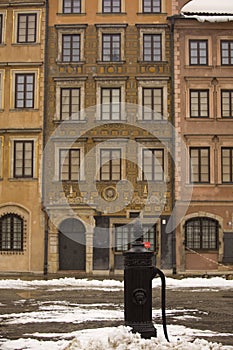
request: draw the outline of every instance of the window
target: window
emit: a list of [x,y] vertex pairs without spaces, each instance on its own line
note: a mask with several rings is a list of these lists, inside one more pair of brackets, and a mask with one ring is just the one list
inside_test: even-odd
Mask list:
[[104,120],[120,120],[121,118],[121,108],[120,104],[121,100],[121,89],[119,88],[101,88],[101,119]]
[[210,151],[208,147],[204,148],[198,147],[196,148],[190,148],[190,182],[193,183],[209,183],[210,181]]
[[18,251],[23,251],[23,219],[17,215],[12,214],[8,214],[3,216],[0,218],[0,250],[3,251],[7,251],[11,250]]
[[192,65],[208,65],[208,41],[206,40],[190,40],[189,43],[189,64]]
[[80,149],[60,149],[59,152],[59,180],[68,181],[78,181],[80,177]]
[[190,90],[190,117],[193,118],[208,118],[209,116],[209,90]]
[[104,61],[108,61],[117,62],[121,60],[121,34],[103,34],[102,37],[102,60]]
[[78,34],[63,34],[62,37],[62,61],[65,62],[79,62],[80,60],[80,35]]
[[221,42],[221,64],[224,65],[232,65],[233,63],[233,41],[224,40],[222,41]]
[[222,167],[222,182],[225,183],[232,183],[233,181],[233,149],[232,147],[230,148],[222,148],[222,155],[221,153],[222,161],[221,160]]
[[161,61],[162,59],[162,52],[161,43],[162,39],[161,34],[144,34],[143,37],[143,60],[146,61],[155,61],[153,62]]
[[77,114],[79,113],[80,109],[80,89],[78,88],[61,88],[60,91],[61,95],[60,100],[61,104],[60,109],[60,120],[72,120],[77,119]]
[[121,11],[121,0],[102,0],[102,12],[105,13],[120,13]]
[[15,79],[15,108],[34,108],[34,98],[35,78],[35,74],[16,74]]
[[81,13],[81,0],[63,0],[63,12],[64,14]]
[[221,116],[224,118],[232,118],[233,116],[233,90],[222,90],[221,93]]
[[160,13],[161,11],[161,0],[143,0],[143,13]]
[[[134,230],[134,226],[129,224],[115,224],[114,226],[115,242],[115,251],[117,252],[121,252],[129,250],[131,247],[133,242],[135,242]],[[146,242],[150,242],[151,245],[150,248],[151,251],[155,251],[156,247],[156,225],[144,224],[142,228],[143,228],[143,240]]]
[[18,14],[18,18],[17,37],[17,43],[34,43],[36,42],[37,22],[37,15],[38,14],[35,13],[31,14]]
[[14,158],[13,169],[13,177],[16,178],[32,178],[33,176],[33,162],[34,146],[34,142],[32,141],[14,141],[14,153],[13,160]]
[[197,250],[203,249],[216,250],[218,246],[218,240],[219,226],[217,221],[213,219],[202,217],[194,218],[186,221],[185,226],[185,244],[187,248],[194,249],[199,249]]
[[143,177],[142,177],[144,181],[163,181],[164,179],[164,150],[162,149],[144,149],[142,155],[142,163]]
[[3,42],[3,16],[4,15],[0,14],[0,44],[4,43]]
[[143,88],[142,92],[143,94],[142,99],[143,97],[143,107],[145,107],[143,110],[143,119],[146,120],[163,119],[163,89],[161,88]]
[[101,149],[100,152],[100,180],[105,181],[116,181],[121,180],[121,167],[122,169],[121,160],[121,150],[119,149]]

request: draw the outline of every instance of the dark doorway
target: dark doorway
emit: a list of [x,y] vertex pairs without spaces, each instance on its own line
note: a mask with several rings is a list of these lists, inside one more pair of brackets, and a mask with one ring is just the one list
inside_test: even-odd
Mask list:
[[79,220],[71,218],[73,219],[67,219],[62,222],[59,228],[59,270],[80,270],[85,271],[86,259],[86,248],[85,227]]

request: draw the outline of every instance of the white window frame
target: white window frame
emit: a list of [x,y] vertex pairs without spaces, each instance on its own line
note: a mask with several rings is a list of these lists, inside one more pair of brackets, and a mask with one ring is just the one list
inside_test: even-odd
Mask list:
[[[148,141],[149,142],[144,142],[143,145],[138,145],[138,176],[137,181],[146,181],[148,180],[143,180],[143,150],[148,150],[152,149],[155,150],[159,150],[163,149],[164,161],[164,172],[163,181],[159,181],[160,182],[158,183],[165,182],[165,183],[170,181],[169,176],[169,169],[168,160],[169,158],[168,145],[162,144],[158,142]],[[155,180],[149,180],[153,182],[159,182]]]
[[125,13],[126,7],[125,9],[125,4],[126,0],[121,0],[121,12],[119,13],[103,13],[102,10],[103,6],[103,2],[102,0],[98,0],[98,13],[100,13],[104,15],[107,15],[105,14],[110,15],[108,14],[113,15],[115,15]]
[[[126,82],[121,80],[106,80],[102,81],[97,81],[96,86],[97,110],[96,108],[96,120],[105,123],[108,121],[106,120],[102,120],[101,117],[101,89],[104,88],[120,88],[121,94],[121,117],[120,121],[124,120],[126,119],[124,104],[125,106],[126,88]],[[112,120],[108,120],[112,123],[117,122],[115,123],[119,122],[119,120],[114,121]]]
[[[74,64],[76,65],[85,63],[84,62],[84,38],[86,25],[82,26],[83,25],[78,26],[80,27],[76,29],[74,24],[74,28],[70,29],[71,28],[65,28],[65,26],[61,27],[58,26],[58,52],[57,61],[58,63],[66,65]],[[80,35],[80,61],[76,62],[63,62],[62,59],[62,36],[65,35]]]
[[198,118],[191,118],[190,111],[190,90],[208,90],[209,92],[209,114],[208,118],[199,118],[201,119],[212,120],[214,117],[214,86],[215,85],[211,84],[211,79],[209,78],[186,78],[186,89],[185,93],[186,97],[186,112],[185,110],[186,119],[194,120],[198,121]]
[[166,1],[162,0],[161,1],[161,12],[155,13],[144,13],[143,10],[143,0],[138,0],[138,11],[140,14],[153,15],[153,16],[157,14],[160,15],[162,13],[166,13]]
[[53,181],[58,182],[63,181],[59,179],[60,167],[60,150],[61,150],[68,149],[66,150],[73,149],[79,149],[80,151],[80,176],[78,181],[82,181],[85,180],[85,172],[84,153],[84,143],[82,142],[76,142],[71,145],[66,142],[62,141],[56,141],[55,145],[54,143],[55,151],[55,155],[54,160],[55,158],[54,167],[54,174]]
[[[13,111],[15,109],[24,111],[27,110],[35,110],[39,108],[39,69],[32,69],[28,70],[18,69],[14,69],[12,70],[11,71],[11,78],[12,76],[11,83],[11,96],[10,107]],[[34,86],[34,107],[32,108],[16,108],[15,105],[15,93],[16,75],[18,74],[33,74],[35,75]]]
[[63,0],[58,0],[58,13],[64,15],[64,16],[68,15],[69,16],[76,16],[81,14],[85,14],[86,4],[86,0],[81,0],[81,12],[79,13],[63,13]]
[[[212,41],[210,36],[186,36],[185,39],[185,63],[186,67],[184,68],[196,69],[200,69],[200,67],[204,67],[206,69],[211,66],[213,65],[212,45]],[[190,54],[189,48],[189,44],[190,40],[196,41],[205,40],[207,41],[208,49],[208,65],[201,66],[199,65],[190,65],[190,61],[189,52]]]
[[[120,181],[126,180],[126,152],[127,140],[121,140],[121,138],[118,142],[117,140],[113,141],[109,140],[103,143],[101,142],[95,145],[96,153],[96,180],[98,181],[105,182],[105,181],[104,181],[100,179],[100,175],[101,157],[100,158],[101,152],[99,151],[106,149],[112,149],[112,150],[116,149],[121,151],[121,179]],[[116,182],[113,180],[106,180],[107,183],[108,182]]]
[[[13,44],[22,45],[33,45],[37,44],[41,42],[41,23],[42,11],[40,10],[24,10],[26,11],[18,10],[14,10],[13,13],[14,23],[12,37],[12,42]],[[37,15],[36,32],[36,41],[31,43],[24,42],[22,43],[18,43],[17,40],[18,21],[18,15],[24,15],[24,14],[28,15],[32,14],[36,14]]]
[[0,43],[0,45],[4,45],[6,41],[6,21],[7,15],[6,11],[2,11],[1,9],[0,14],[1,16],[2,14],[2,35]]
[[[10,178],[15,180],[16,181],[28,181],[33,180],[38,178],[38,142],[39,142],[37,137],[31,137],[27,136],[29,137],[10,137],[10,153],[9,151],[10,157],[10,172],[9,176]],[[33,143],[33,176],[31,177],[26,178],[22,177],[16,178],[14,176],[14,142],[16,141],[22,142],[25,141],[32,141]]]
[[[142,28],[144,27],[140,25],[138,26],[140,29],[140,35],[139,39],[140,45],[140,50],[139,61],[148,63],[149,64],[158,64],[158,63],[166,61],[166,36],[165,29],[163,28],[154,28],[153,25],[149,28]],[[150,62],[144,61],[144,54],[143,50],[144,46],[144,42],[143,38],[144,34],[153,35],[161,35],[161,50],[162,54],[161,61],[159,61],[153,62],[155,61]]]
[[72,81],[71,80],[63,81],[56,81],[56,111],[54,116],[54,120],[57,121],[62,122],[65,120],[61,120],[60,117],[61,97],[61,89],[64,88],[79,88],[80,90],[80,107],[79,118],[77,119],[73,119],[69,120],[72,122],[74,121],[76,122],[85,120],[85,110],[84,112],[85,107],[84,103],[85,103],[84,99],[85,93],[85,82],[83,81],[79,81],[76,79]]
[[[151,120],[143,120],[143,88],[161,88],[163,92],[163,118],[157,121],[167,120],[168,118],[168,81],[166,80],[161,80],[155,79],[157,80],[151,80],[148,79],[144,80],[139,80],[138,87],[138,102],[139,106],[142,106],[142,108],[139,108],[138,119],[138,121],[147,122]],[[156,120],[151,119],[152,123]]]
[[117,25],[95,25],[97,26],[98,38],[98,54],[97,61],[103,64],[112,64],[112,62],[110,61],[103,61],[102,59],[103,45],[103,39],[102,41],[103,34],[120,34],[120,56],[121,60],[116,62],[114,62],[114,64],[118,64],[124,62],[126,58],[125,57],[125,30],[127,26],[128,25],[124,25],[121,24]]

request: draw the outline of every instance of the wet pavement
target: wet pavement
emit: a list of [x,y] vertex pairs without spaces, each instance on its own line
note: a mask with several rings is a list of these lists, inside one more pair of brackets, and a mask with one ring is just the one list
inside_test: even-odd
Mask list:
[[[34,338],[40,339],[40,334],[45,333],[68,333],[79,330],[94,328],[118,326],[124,323],[123,316],[123,306],[124,302],[123,289],[99,288],[92,289],[84,288],[54,288],[42,286],[38,286],[32,290],[14,289],[0,289],[0,331],[1,337],[9,339],[15,339],[28,337],[33,334]],[[224,289],[220,290],[213,288],[186,288],[182,289],[167,289],[167,325],[181,325],[190,328],[204,331],[208,330],[215,334],[210,338],[207,333],[201,336],[209,341],[221,343],[225,345],[233,345],[233,289]],[[153,309],[159,310],[153,313],[153,320],[155,324],[161,324],[160,307],[160,287],[153,290]],[[115,312],[116,317],[106,319],[100,316],[108,312]],[[92,315],[91,310],[94,310],[99,317],[89,317],[88,314]],[[49,311],[50,318],[46,320],[46,310]],[[80,320],[74,310],[79,310],[80,318]],[[71,318],[67,321],[66,315]],[[116,316],[118,311],[120,316]]]

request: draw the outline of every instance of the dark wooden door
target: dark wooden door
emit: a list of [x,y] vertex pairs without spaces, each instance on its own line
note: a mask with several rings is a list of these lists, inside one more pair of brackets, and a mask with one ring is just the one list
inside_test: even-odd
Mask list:
[[79,220],[75,219],[65,219],[61,224],[59,228],[59,270],[80,270],[85,271],[86,259],[86,247],[85,232],[85,228],[83,224]]

